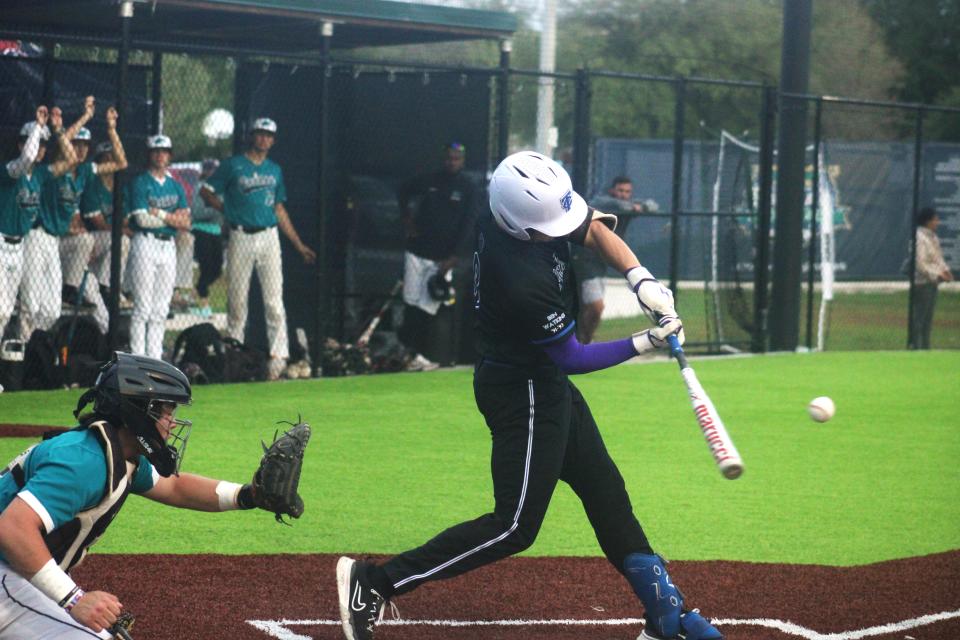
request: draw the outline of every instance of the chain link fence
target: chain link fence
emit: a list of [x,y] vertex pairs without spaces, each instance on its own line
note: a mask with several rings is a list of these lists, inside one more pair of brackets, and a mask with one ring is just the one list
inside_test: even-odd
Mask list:
[[[715,352],[764,349],[772,235],[760,237],[776,217],[775,91],[756,83],[590,71],[551,74],[501,67],[474,68],[377,60],[133,51],[129,58],[119,143],[112,146],[107,113],[116,96],[118,53],[108,46],[24,46],[19,57],[0,57],[0,128],[8,161],[21,155],[21,125],[34,119],[39,103],[61,108],[66,129],[82,118],[86,95],[95,97],[96,109],[74,141],[80,167],[59,176],[67,158],[54,136],[45,149],[49,184],[23,200],[25,229],[5,222],[3,247],[20,269],[7,270],[1,316],[5,341],[28,341],[36,328],[49,332],[56,352],[76,333],[106,333],[115,296],[115,346],[177,361],[185,331],[202,324],[260,354],[245,376],[275,377],[312,359],[315,373],[323,340],[356,341],[377,317],[379,340],[402,342],[430,362],[471,362],[471,219],[485,211],[487,178],[501,157],[520,149],[540,147],[567,167],[588,201],[621,215],[620,233],[651,271],[675,288],[692,349]],[[781,96],[779,100],[804,100],[809,108],[801,347],[819,349],[907,348],[911,310],[910,264],[916,211],[930,205],[941,213],[940,237],[951,269],[960,266],[960,142],[941,134],[960,113],[923,107],[806,96]],[[451,149],[462,164],[462,185],[449,188],[459,204],[448,232],[450,273],[437,314],[425,318],[401,302],[420,208],[431,207],[429,181],[443,180]],[[577,256],[578,286],[584,287],[583,312],[597,314],[592,339],[620,337],[645,323],[619,275]],[[941,286],[933,321],[931,347],[960,348],[960,305],[953,284]],[[122,200],[119,233],[112,229],[114,194]],[[119,264],[119,293],[112,292],[111,264]],[[619,199],[614,188],[625,177],[632,191]]]

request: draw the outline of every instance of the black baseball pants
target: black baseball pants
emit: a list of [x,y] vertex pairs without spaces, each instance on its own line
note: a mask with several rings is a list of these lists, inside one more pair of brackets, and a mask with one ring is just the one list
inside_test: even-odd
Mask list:
[[492,435],[491,469],[494,486],[494,512],[449,528],[421,546],[396,556],[381,567],[389,580],[394,594],[406,593],[424,582],[450,578],[522,551],[534,544],[558,479],[567,482],[580,498],[604,554],[621,573],[624,559],[629,553],[653,553],[632,508],[621,474],[609,456],[588,405],[576,387],[552,366],[531,376],[530,372],[485,362],[476,369],[474,380],[475,399]]

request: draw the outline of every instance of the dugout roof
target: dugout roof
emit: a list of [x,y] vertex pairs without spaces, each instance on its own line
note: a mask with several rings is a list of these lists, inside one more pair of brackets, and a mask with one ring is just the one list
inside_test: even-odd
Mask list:
[[[392,0],[137,0],[132,29],[135,46],[168,43],[221,46],[225,48],[300,53],[319,49],[320,27],[325,20],[335,23],[332,48],[345,49],[456,40],[501,38],[510,36],[517,28],[517,19],[511,13],[397,2]],[[118,0],[0,0],[0,32],[15,33],[23,39],[81,35],[97,40],[115,40],[119,36]]]

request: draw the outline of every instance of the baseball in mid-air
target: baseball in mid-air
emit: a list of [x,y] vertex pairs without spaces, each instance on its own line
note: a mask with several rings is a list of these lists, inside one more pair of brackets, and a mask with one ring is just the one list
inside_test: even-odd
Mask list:
[[815,398],[809,402],[807,409],[810,416],[814,421],[822,423],[831,419],[834,415],[836,410],[835,405],[832,399],[825,396]]

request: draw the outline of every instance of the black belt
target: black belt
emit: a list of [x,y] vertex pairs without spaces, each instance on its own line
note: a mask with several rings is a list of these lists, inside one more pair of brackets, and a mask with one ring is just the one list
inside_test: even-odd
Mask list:
[[22,242],[22,236],[9,236],[3,235],[3,241],[8,244],[18,244]]
[[163,241],[168,241],[172,240],[173,236],[168,235],[157,232],[141,230],[139,232],[146,235],[151,236]]
[[253,227],[255,226],[246,226],[230,224],[230,228],[235,231],[240,231],[247,234],[254,234],[259,233],[266,230],[274,228],[276,225]]

